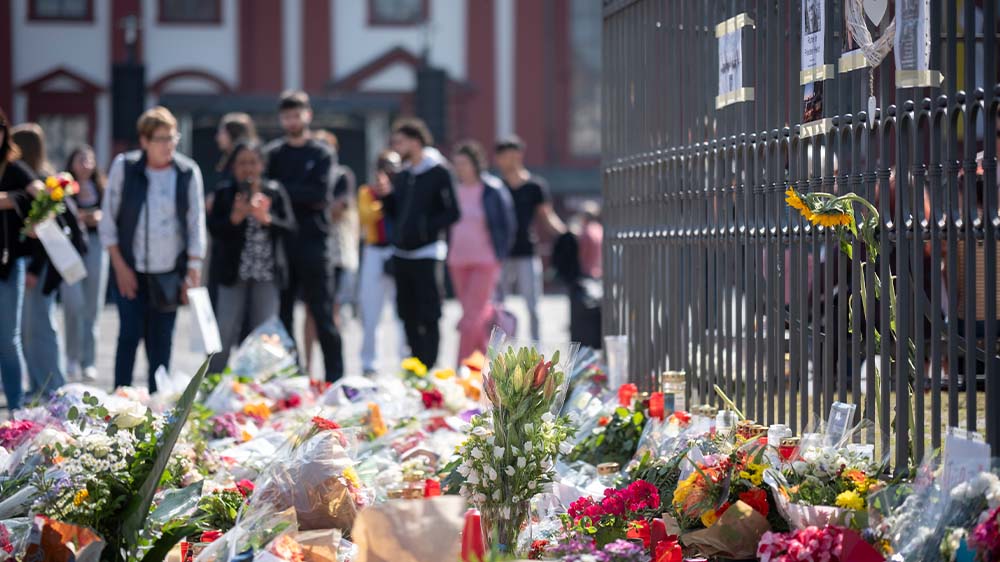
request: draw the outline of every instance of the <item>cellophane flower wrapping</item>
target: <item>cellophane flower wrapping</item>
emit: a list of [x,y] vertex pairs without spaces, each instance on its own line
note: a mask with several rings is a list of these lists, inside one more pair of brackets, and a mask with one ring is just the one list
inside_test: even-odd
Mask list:
[[326,423],[318,425],[302,430],[304,441],[292,443],[276,456],[275,460],[258,480],[256,489],[242,517],[261,512],[268,513],[280,512],[291,508],[295,510],[298,528],[303,531],[321,529],[340,529],[346,534],[350,532],[357,512],[374,501],[374,493],[365,486],[357,475],[351,444],[351,430],[334,428]]
[[1000,480],[997,468],[973,475],[951,490],[942,489],[941,470],[936,470],[937,460],[929,457],[916,471],[916,476],[911,480],[904,480],[875,493],[869,499],[872,528],[878,539],[887,543],[894,560],[927,560],[948,559],[947,552],[954,554],[948,543],[957,530],[969,533],[988,516],[989,512],[1000,507]]
[[229,367],[234,375],[264,379],[295,366],[296,362],[292,352],[295,348],[294,342],[280,320],[276,317],[272,317],[253,330],[230,357]]
[[571,365],[576,346],[565,344],[538,348],[530,344],[521,345],[495,333],[489,353],[488,373],[484,377],[483,391],[487,398],[486,414],[473,417],[468,437],[459,449],[461,463],[457,470],[464,479],[459,492],[480,509],[490,542],[504,551],[512,551],[522,524],[528,516],[528,501],[554,478],[554,465],[558,455],[568,453],[572,429],[567,419],[554,416],[561,408],[566,386],[566,366]]

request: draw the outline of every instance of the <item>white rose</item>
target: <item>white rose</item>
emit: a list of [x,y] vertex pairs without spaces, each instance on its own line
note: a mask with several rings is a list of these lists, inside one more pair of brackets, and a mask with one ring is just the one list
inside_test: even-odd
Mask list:
[[117,427],[124,429],[128,429],[140,425],[146,419],[147,408],[138,402],[117,396],[110,396],[102,404]]

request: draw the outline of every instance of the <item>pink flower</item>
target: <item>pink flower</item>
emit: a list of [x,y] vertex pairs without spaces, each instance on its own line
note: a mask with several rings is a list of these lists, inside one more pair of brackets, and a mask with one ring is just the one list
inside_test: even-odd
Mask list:
[[6,449],[11,450],[37,435],[43,428],[43,426],[34,422],[27,420],[11,420],[0,425],[0,445]]

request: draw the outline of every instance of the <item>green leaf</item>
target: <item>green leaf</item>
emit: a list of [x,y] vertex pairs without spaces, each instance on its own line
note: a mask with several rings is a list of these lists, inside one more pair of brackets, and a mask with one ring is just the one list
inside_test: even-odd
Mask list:
[[209,356],[189,383],[173,410],[174,421],[164,432],[154,461],[149,471],[145,476],[137,475],[136,480],[142,479],[143,483],[137,494],[128,502],[121,525],[121,537],[125,545],[134,545],[149,513],[151,504],[162,475],[193,405],[202,381],[207,371],[211,356]]
[[167,491],[159,505],[152,512],[149,517],[150,522],[161,526],[172,520],[189,515],[196,508],[202,492],[203,482],[198,482],[184,488]]
[[142,558],[142,562],[162,562],[176,544],[187,536],[195,533],[199,530],[195,524],[188,524],[170,530],[157,539],[153,545]]
[[76,420],[79,416],[79,412],[76,406],[72,406],[67,413],[67,420],[72,421]]

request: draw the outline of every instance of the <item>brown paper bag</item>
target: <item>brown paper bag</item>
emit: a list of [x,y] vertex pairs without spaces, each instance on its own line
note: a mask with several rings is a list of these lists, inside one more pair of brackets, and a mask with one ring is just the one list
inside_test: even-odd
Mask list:
[[413,500],[393,500],[367,508],[360,512],[355,522],[352,537],[358,548],[358,556],[354,562],[447,562],[458,561],[460,554],[460,536],[463,528],[466,504],[463,498],[456,496],[441,496],[427,499]]
[[336,529],[331,529],[327,530],[321,530],[304,532],[300,532],[294,536],[295,540],[299,543],[303,551],[305,562],[338,562],[337,553],[342,537],[341,531]]
[[[687,549],[691,549],[706,557],[722,557],[734,559],[754,559],[761,536],[770,529],[767,519],[744,502],[738,501],[729,508],[712,527],[682,534],[679,539]],[[670,532],[670,524],[667,531]]]

